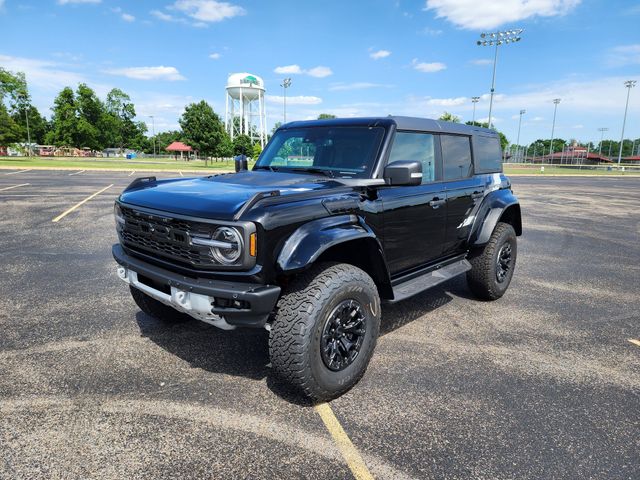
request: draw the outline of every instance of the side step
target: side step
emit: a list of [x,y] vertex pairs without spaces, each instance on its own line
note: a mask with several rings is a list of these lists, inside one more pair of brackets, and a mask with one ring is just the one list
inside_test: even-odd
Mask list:
[[470,270],[471,266],[467,260],[463,259],[427,273],[412,279],[393,287],[394,299],[389,302],[394,303],[403,300],[435,286]]

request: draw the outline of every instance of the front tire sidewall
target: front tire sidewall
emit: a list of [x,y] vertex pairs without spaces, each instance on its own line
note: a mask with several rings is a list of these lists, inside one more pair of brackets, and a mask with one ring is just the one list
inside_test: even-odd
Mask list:
[[[517,242],[515,234],[512,229],[508,229],[501,234],[497,241],[495,250],[491,264],[492,268],[490,273],[494,291],[501,297],[505,293],[509,286],[515,270],[517,255]],[[499,282],[497,278],[498,258],[501,250],[508,242],[511,247],[511,258],[510,265],[505,277],[502,282]]]
[[[374,350],[379,332],[380,314],[380,307],[378,296],[373,292],[369,292],[367,286],[352,283],[342,286],[332,294],[330,301],[326,302],[315,315],[314,323],[312,329],[309,356],[308,360],[311,373],[319,387],[330,392],[334,392],[348,389],[362,377]],[[321,339],[325,324],[333,309],[345,300],[355,300],[360,303],[365,313],[366,321],[366,332],[359,352],[355,360],[343,370],[333,371],[326,366],[322,358],[321,349]]]

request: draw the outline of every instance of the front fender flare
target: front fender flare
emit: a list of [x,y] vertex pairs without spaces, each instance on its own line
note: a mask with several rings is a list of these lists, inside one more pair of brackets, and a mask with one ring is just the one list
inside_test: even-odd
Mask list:
[[349,241],[365,238],[371,238],[379,243],[373,231],[355,215],[340,215],[314,220],[302,225],[288,238],[280,252],[277,262],[279,268],[284,272],[290,272],[303,269],[314,262],[322,253],[335,245]]

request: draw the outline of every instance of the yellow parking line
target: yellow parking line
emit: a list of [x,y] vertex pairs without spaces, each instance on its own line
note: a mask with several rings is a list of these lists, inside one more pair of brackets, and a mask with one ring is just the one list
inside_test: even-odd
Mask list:
[[75,210],[93,198],[102,193],[114,185],[110,183],[110,185],[102,189],[86,198],[61,214],[53,219],[52,222],[56,223],[67,215]]
[[349,438],[334,414],[329,404],[323,403],[315,406],[315,409],[321,418],[354,476],[358,480],[373,480],[373,477],[363,460],[358,451]]
[[5,175],[9,175],[23,173],[31,171],[31,169],[27,169],[19,171],[5,173]]
[[0,191],[3,191],[12,189],[24,186],[26,186],[31,185],[28,183],[23,183],[25,184],[21,184],[7,187],[1,188],[0,187]]
[[634,344],[638,346],[640,346],[640,340],[634,339],[628,339],[629,342]]

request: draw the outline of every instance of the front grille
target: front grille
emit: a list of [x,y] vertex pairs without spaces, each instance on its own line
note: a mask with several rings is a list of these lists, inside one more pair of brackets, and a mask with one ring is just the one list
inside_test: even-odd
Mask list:
[[204,268],[211,267],[216,265],[211,255],[208,247],[191,245],[191,236],[204,236],[209,237],[215,227],[209,224],[194,222],[151,214],[135,210],[127,207],[121,206],[122,215],[125,220],[125,224],[120,230],[120,235],[124,245],[132,249],[156,255],[191,267]]

